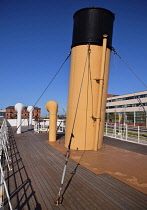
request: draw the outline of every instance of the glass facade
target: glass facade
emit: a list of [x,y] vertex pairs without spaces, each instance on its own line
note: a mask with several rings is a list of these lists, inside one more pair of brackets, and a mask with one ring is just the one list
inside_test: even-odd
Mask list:
[[136,112],[136,118],[135,116],[136,120],[136,123],[141,123],[145,124],[146,122],[146,113],[144,112]]
[[6,116],[6,112],[0,111],[0,117],[5,117]]
[[119,123],[117,122],[124,123],[128,123],[132,124],[136,123],[142,125],[140,124],[144,124],[145,126],[146,122],[146,119],[147,117],[145,112],[141,112],[142,111],[138,112],[129,112],[117,113],[119,112],[115,113],[117,112],[113,113],[106,113],[105,121],[107,122],[111,122],[115,123],[115,122]]
[[116,113],[106,113],[106,116],[105,121],[108,122],[119,122],[119,113],[115,112]]

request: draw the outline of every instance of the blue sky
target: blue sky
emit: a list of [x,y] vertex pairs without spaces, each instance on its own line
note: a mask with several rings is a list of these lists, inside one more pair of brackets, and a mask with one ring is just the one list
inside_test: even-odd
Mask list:
[[[33,105],[37,100],[44,90],[70,51],[72,39],[73,21],[73,14],[79,9],[87,7],[100,7],[108,9],[115,13],[115,17],[113,35],[113,46],[120,55],[146,84],[147,82],[147,12],[147,1],[145,0],[98,0],[11,0],[0,0],[0,81],[1,87],[0,96],[0,109],[4,109],[10,105],[14,105],[19,102],[23,103],[26,106]],[[119,58],[112,53],[111,58],[111,65],[109,79],[108,92],[114,94],[124,94],[147,90],[140,81],[139,82]],[[59,113],[62,114],[64,109],[66,110],[70,64],[70,58],[64,66],[59,74],[40,100],[36,105],[42,109],[42,115],[46,115],[45,105],[47,101],[54,100],[58,102],[59,106]]]

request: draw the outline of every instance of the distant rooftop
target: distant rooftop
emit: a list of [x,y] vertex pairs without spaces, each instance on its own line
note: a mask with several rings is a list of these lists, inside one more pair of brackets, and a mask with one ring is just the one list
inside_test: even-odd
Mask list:
[[107,98],[118,97],[119,98],[120,97],[133,96],[131,95],[135,96],[142,95],[147,95],[147,91],[139,91],[141,92],[130,93],[121,95],[107,94]]
[[107,98],[118,96],[120,95],[108,94],[107,93]]
[[[7,109],[14,109],[14,106],[9,106],[7,107],[5,108]],[[40,109],[42,108],[34,107],[34,109]],[[28,106],[24,106],[24,109],[27,109]]]

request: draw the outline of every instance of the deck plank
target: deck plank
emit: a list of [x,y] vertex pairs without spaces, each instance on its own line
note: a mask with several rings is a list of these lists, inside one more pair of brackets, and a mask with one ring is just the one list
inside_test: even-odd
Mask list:
[[[11,135],[10,142],[11,147],[9,152],[12,159],[12,164],[13,170],[6,173],[12,204],[14,208],[27,210],[28,209],[43,209],[41,210],[50,209],[71,209],[75,210],[78,209],[82,210],[97,209],[95,210],[102,209],[104,210],[109,209],[146,209],[147,203],[147,196],[131,187],[114,178],[107,174],[97,175],[70,159],[68,162],[63,192],[63,203],[57,207],[54,202],[58,193],[63,169],[65,161],[65,157],[58,151],[46,142],[48,135],[46,134],[35,134],[31,131],[16,135],[18,134]],[[8,207],[7,201],[4,207]],[[75,174],[71,173],[75,170]]]

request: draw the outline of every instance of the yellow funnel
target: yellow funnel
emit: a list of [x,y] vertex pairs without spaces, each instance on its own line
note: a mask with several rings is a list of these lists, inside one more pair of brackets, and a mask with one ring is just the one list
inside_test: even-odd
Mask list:
[[[65,146],[68,147],[70,143],[70,149],[89,150],[96,150],[102,147],[104,127],[105,117],[105,110],[107,94],[108,78],[109,73],[110,57],[111,49],[112,33],[112,29],[114,17],[113,13],[107,10],[99,8],[86,8],[79,11],[75,13],[74,18],[74,23],[73,38],[71,58],[70,75],[69,88],[68,99],[67,116],[66,125]],[[105,18],[105,25],[101,23]],[[104,32],[108,32],[106,36]]]

